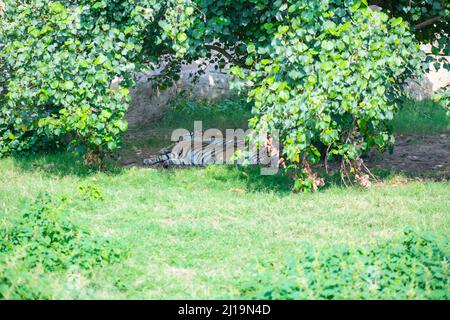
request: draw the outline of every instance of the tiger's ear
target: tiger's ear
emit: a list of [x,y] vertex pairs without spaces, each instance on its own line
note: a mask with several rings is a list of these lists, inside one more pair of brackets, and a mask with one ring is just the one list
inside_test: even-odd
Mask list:
[[185,137],[189,137],[191,136],[191,132],[186,129],[185,129],[180,128],[173,131],[171,137],[171,141],[176,142],[184,141],[185,139]]

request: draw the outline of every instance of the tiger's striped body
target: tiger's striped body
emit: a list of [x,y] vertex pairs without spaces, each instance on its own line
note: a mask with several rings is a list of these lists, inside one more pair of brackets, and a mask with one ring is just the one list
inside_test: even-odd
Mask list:
[[[161,165],[166,168],[182,166],[204,166],[212,164],[227,164],[234,163],[235,152],[242,149],[245,144],[244,139],[226,139],[220,138],[204,139],[196,133],[192,133],[186,137],[182,137],[182,140],[171,146],[160,150],[160,154],[144,160],[144,166]],[[255,150],[248,152],[246,159],[249,164],[255,164],[266,165],[270,163],[270,154],[267,147],[262,147],[259,151]]]

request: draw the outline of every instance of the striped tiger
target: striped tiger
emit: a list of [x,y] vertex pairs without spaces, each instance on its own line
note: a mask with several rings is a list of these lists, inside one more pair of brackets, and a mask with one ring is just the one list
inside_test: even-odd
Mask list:
[[[192,132],[187,135],[182,136],[179,142],[160,150],[158,155],[143,160],[144,166],[162,165],[164,168],[188,166],[204,166],[212,164],[229,164],[235,162],[236,151],[242,150],[245,145],[245,140],[241,138],[234,138],[230,139],[216,138],[206,139],[202,138],[202,133]],[[248,151],[244,158],[250,164],[269,165],[271,161],[271,154],[268,147],[261,147],[258,151],[256,148]],[[243,164],[243,159],[238,159],[237,164]]]

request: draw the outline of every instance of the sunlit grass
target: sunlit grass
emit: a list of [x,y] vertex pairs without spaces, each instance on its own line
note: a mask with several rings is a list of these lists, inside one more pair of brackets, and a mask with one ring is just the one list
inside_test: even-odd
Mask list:
[[[67,290],[66,275],[55,276],[49,285],[53,290],[55,298],[142,298],[146,299],[167,298],[210,298],[238,296],[241,283],[250,279],[262,263],[267,261],[283,263],[288,256],[295,256],[304,241],[320,246],[342,244],[365,246],[398,239],[407,225],[418,231],[425,230],[448,233],[450,228],[450,200],[448,196],[450,181],[441,182],[407,179],[395,173],[384,172],[382,182],[367,190],[355,187],[345,189],[332,179],[322,191],[315,193],[293,194],[288,178],[280,176],[260,176],[257,169],[216,166],[200,169],[161,170],[137,168],[123,168],[111,163],[108,171],[101,173],[86,167],[80,157],[64,153],[0,160],[0,224],[7,224],[19,216],[38,192],[48,192],[55,197],[65,196],[70,202],[68,214],[71,220],[97,234],[107,236],[122,242],[129,250],[129,258],[122,263],[113,265],[95,273],[92,279],[78,279],[74,288]],[[220,109],[208,104],[181,104],[151,129],[160,134],[127,140],[127,149],[137,144],[151,147],[164,146],[167,142],[166,135],[177,127],[191,128],[194,120],[203,120],[204,128],[214,127],[219,129],[244,127],[250,114],[248,106],[240,101],[223,101]],[[397,132],[410,133],[428,133],[445,132],[448,128],[448,119],[436,115],[432,105],[425,103],[423,108],[413,110],[406,106],[395,120]],[[104,201],[84,200],[77,189],[84,183],[94,183],[102,192]],[[430,120],[421,114],[430,111]]]
[[[411,182],[395,175],[387,178],[383,185],[378,185],[367,191],[357,188],[347,189],[332,185],[320,192],[312,194],[291,194],[286,180],[280,177],[262,177],[255,171],[223,166],[214,166],[203,170],[191,169],[162,171],[132,168],[103,173],[87,171],[78,158],[66,155],[53,155],[18,161],[12,159],[0,160],[0,221],[6,222],[18,216],[37,192],[49,192],[55,196],[64,195],[70,199],[69,215],[72,220],[98,234],[122,241],[130,250],[130,257],[122,264],[114,265],[96,274],[92,281],[84,284],[76,293],[75,297],[136,298],[211,298],[238,294],[240,280],[251,278],[260,261],[283,261],[288,255],[295,255],[301,243],[305,241],[319,245],[339,243],[359,245],[367,245],[399,238],[406,225],[418,230],[436,230],[448,232],[450,224],[448,191],[450,187],[449,182]],[[84,182],[94,183],[102,190],[105,201],[83,200],[77,187]],[[55,296],[67,296],[67,292],[61,289],[64,285],[55,279]]]

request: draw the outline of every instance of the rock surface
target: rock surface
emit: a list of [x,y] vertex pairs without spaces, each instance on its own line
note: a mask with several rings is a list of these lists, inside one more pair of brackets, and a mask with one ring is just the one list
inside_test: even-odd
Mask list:
[[[215,99],[227,96],[231,94],[228,82],[229,78],[227,74],[227,70],[217,70],[212,66],[207,67],[204,74],[201,75],[198,80],[194,82],[192,75],[198,70],[200,63],[193,63],[188,65],[182,66],[180,78],[173,87],[163,90],[158,90],[150,78],[158,73],[156,72],[145,74],[137,74],[138,82],[137,86],[131,93],[131,103],[126,115],[129,125],[135,127],[141,126],[151,122],[159,120],[164,115],[165,107],[179,95],[182,94],[197,99]],[[119,82],[117,78],[112,84]]]
[[[430,70],[428,74],[422,80],[414,79],[408,79],[405,88],[411,95],[414,99],[419,100],[430,98],[433,94],[435,92],[442,88],[450,88],[450,71],[446,70],[443,68],[436,70],[432,63],[430,65]],[[430,45],[422,45],[421,49],[428,54],[431,53],[431,49]],[[450,56],[443,57],[450,62]]]

